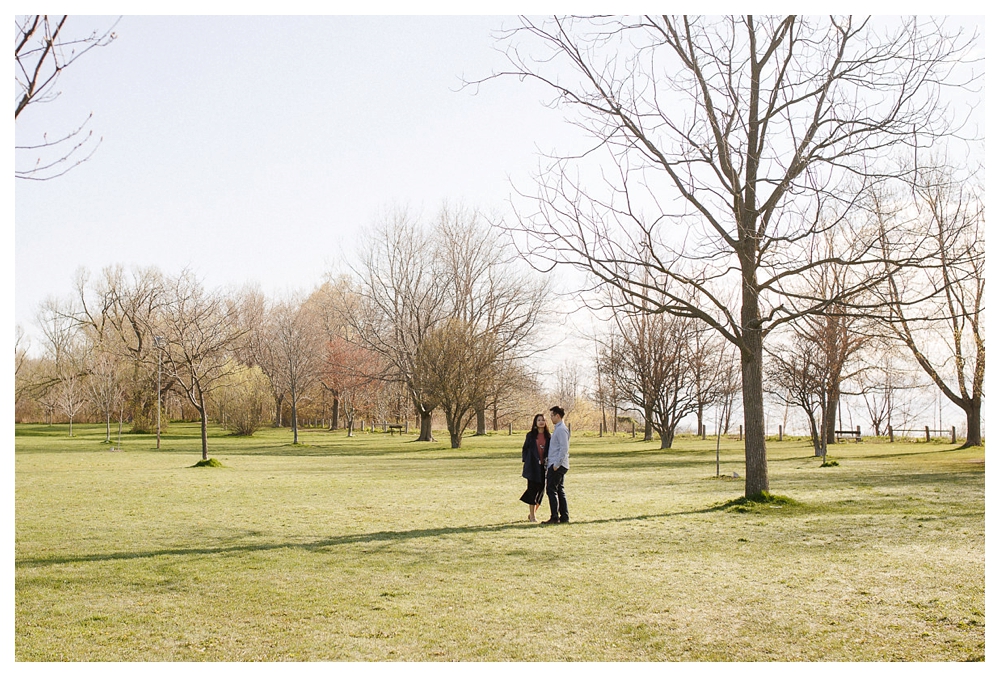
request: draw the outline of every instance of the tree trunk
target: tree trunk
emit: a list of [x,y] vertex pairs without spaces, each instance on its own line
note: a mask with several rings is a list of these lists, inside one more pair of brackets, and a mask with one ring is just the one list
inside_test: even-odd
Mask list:
[[835,386],[830,389],[826,395],[827,403],[827,408],[825,414],[824,428],[826,441],[827,445],[832,444],[836,444],[837,416],[839,408],[839,400],[840,394],[839,387]]
[[486,408],[485,402],[480,405],[476,405],[475,409],[476,419],[476,435],[479,436],[486,435]]
[[703,429],[704,422],[703,419],[703,406],[700,402],[697,407],[697,429],[699,436]]
[[110,410],[108,410],[106,418],[106,438],[105,443],[111,443],[110,436]]
[[416,441],[434,441],[432,433],[432,411],[426,411],[420,408],[419,412],[420,418],[420,433]]
[[745,433],[745,461],[746,467],[745,498],[756,498],[769,489],[764,417],[763,388],[763,349],[758,300],[755,285],[744,283],[743,292],[742,321],[744,336],[744,344],[741,354],[742,387]]
[[199,393],[198,397],[199,403],[199,411],[201,422],[202,460],[208,460],[207,449],[207,410],[205,406],[204,397],[203,393]]
[[674,429],[670,429],[659,432],[661,443],[660,449],[667,449],[672,448],[672,444],[674,437]]
[[275,412],[274,425],[273,427],[277,428],[281,427],[281,419],[282,407],[284,395],[276,398],[276,408]]
[[449,431],[451,446],[452,449],[456,449],[461,448],[462,440],[464,431],[460,427],[459,422],[448,417],[447,420]]
[[334,395],[332,407],[331,424],[330,430],[335,430],[339,428],[339,397]]
[[298,444],[297,396],[297,395],[293,388],[291,395],[291,424],[293,435],[293,444]]
[[811,439],[814,449],[814,456],[818,457],[823,455],[823,446],[820,433],[816,423],[814,415],[811,411],[806,410],[806,414],[810,425],[810,433]]
[[981,430],[981,410],[982,400],[978,397],[973,397],[969,406],[965,411],[967,418],[967,438],[961,448],[967,448],[973,446],[980,446],[983,444]]
[[645,424],[643,441],[651,441],[653,438],[652,413],[651,409],[644,412]]

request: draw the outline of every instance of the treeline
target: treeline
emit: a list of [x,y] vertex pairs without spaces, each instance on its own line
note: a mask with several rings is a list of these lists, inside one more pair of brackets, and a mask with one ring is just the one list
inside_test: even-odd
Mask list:
[[114,421],[126,422],[132,432],[151,432],[166,421],[165,402],[201,421],[203,456],[207,458],[207,423],[214,419],[237,434],[251,435],[263,425],[290,425],[294,444],[302,420],[353,433],[360,421],[396,422],[413,420],[421,440],[432,440],[432,416],[437,412],[444,419],[453,447],[459,447],[468,428],[480,434],[511,424],[519,426],[546,403],[545,387],[527,361],[544,343],[542,308],[548,288],[541,278],[523,269],[476,211],[444,207],[432,224],[421,224],[404,210],[388,214],[365,234],[359,266],[351,275],[332,276],[309,293],[282,299],[267,298],[256,286],[233,290],[207,290],[191,270],[170,276],[155,268],[108,267],[96,275],[79,271],[71,297],[45,300],[36,315],[43,343],[40,357],[29,356],[23,331],[18,327],[15,361],[16,421],[63,419],[71,423],[82,416],[106,422],[109,441]]
[[[174,418],[201,420],[204,457],[210,419],[240,435],[251,435],[263,425],[290,426],[293,444],[303,423],[353,433],[361,424],[403,423],[418,431],[420,440],[432,440],[435,423],[447,428],[452,447],[460,447],[465,433],[519,427],[556,401],[566,408],[575,429],[614,433],[638,425],[646,441],[657,437],[666,449],[686,420],[703,434],[730,434],[742,421],[740,353],[715,330],[693,317],[628,306],[614,287],[598,287],[597,306],[613,310],[592,338],[594,349],[590,356],[568,354],[552,376],[553,354],[543,352],[562,338],[546,280],[526,268],[520,256],[473,210],[445,207],[429,225],[400,210],[383,215],[363,236],[356,268],[349,274],[329,277],[307,294],[272,300],[255,287],[208,291],[190,270],[170,276],[155,268],[108,267],[96,275],[79,271],[71,296],[45,300],[37,314],[42,353],[31,357],[19,326],[15,349],[15,421],[68,421],[104,421],[109,442],[116,422],[135,432],[151,432]],[[823,312],[801,316],[767,344],[765,376],[771,419],[787,423],[790,410],[804,419],[818,456],[836,439],[844,405],[860,413],[874,436],[912,424],[914,401],[935,387],[967,414],[966,443],[982,443],[980,421],[985,363],[983,209],[976,185],[950,181],[930,176],[906,213],[879,212],[883,227],[894,218],[925,234],[926,265],[888,273],[883,284],[844,293],[852,284],[836,266],[817,267],[809,281],[809,294],[830,299]],[[838,243],[830,238],[816,256],[832,256]]]

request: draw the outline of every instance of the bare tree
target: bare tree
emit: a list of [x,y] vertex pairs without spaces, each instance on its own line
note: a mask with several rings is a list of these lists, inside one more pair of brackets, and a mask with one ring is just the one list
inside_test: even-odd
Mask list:
[[78,272],[75,282],[76,298],[71,313],[66,313],[87,335],[91,343],[116,352],[122,357],[122,368],[126,378],[126,410],[132,419],[132,432],[149,432],[153,427],[158,399],[157,389],[161,387],[160,396],[173,386],[172,378],[157,379],[159,355],[154,346],[157,318],[163,306],[165,281],[159,270],[153,267],[133,269],[129,275],[121,265],[105,267],[99,276],[93,279],[85,269]]
[[[540,84],[554,94],[552,105],[572,112],[574,122],[595,140],[589,151],[555,159],[540,172],[534,211],[523,211],[511,231],[538,267],[568,264],[588,272],[597,282],[618,288],[631,308],[695,318],[711,326],[741,351],[747,498],[769,491],[762,376],[765,339],[773,327],[825,309],[832,300],[816,298],[795,282],[815,267],[844,268],[848,294],[871,285],[883,255],[876,236],[846,218],[866,183],[883,179],[893,149],[931,142],[957,128],[941,93],[946,85],[955,83],[956,68],[973,40],[926,19],[906,19],[886,31],[854,18],[648,16],[636,18],[553,19],[544,23],[522,18],[520,27],[504,35],[512,68],[505,73]],[[828,230],[854,231],[840,239],[851,249],[820,259],[808,257],[809,238]],[[740,299],[738,312],[727,299],[734,290]],[[893,260],[907,255],[908,247],[891,250]],[[598,175],[596,188],[586,179]]]
[[865,368],[860,370],[854,381],[854,390],[864,403],[875,436],[886,435],[890,427],[907,428],[912,417],[910,394],[926,389],[926,384],[915,377],[914,370],[921,371],[914,363],[906,348],[883,337],[876,337],[871,348],[863,357]]
[[353,436],[355,423],[360,413],[369,407],[382,383],[380,377],[386,370],[380,359],[380,355],[354,342],[349,341],[342,336],[335,334],[328,339],[325,352],[325,361],[322,367],[320,378],[328,390],[337,394],[340,406],[338,414],[344,417],[348,437]]
[[200,416],[201,424],[202,460],[208,460],[207,435],[208,413],[205,397],[237,367],[237,363],[230,358],[232,350],[246,331],[239,325],[236,304],[218,293],[207,292],[191,272],[185,271],[170,281],[158,326],[163,342],[164,368],[177,383]]
[[407,385],[413,406],[420,418],[419,441],[432,441],[431,414],[438,404],[423,386],[423,375],[418,372],[417,353],[420,345],[430,331],[446,317],[447,288],[437,276],[432,239],[409,214],[401,209],[386,216],[366,234],[361,250],[361,260],[356,273],[359,282],[361,302],[355,306],[342,304],[349,313],[345,322],[351,329],[350,339],[381,356],[388,370],[383,378],[399,380]]
[[271,350],[281,371],[281,381],[287,385],[291,408],[291,425],[293,433],[293,444],[298,444],[298,406],[300,398],[317,382],[323,358],[324,344],[316,318],[301,298],[293,298],[277,304],[270,310],[268,318],[269,334],[272,343]]
[[[919,365],[942,393],[965,413],[967,424],[965,447],[982,445],[981,427],[985,374],[985,247],[984,243],[985,213],[981,187],[975,174],[963,180],[959,171],[942,162],[914,170],[911,189],[917,211],[913,226],[919,231],[928,233],[929,263],[923,266],[890,270],[883,290],[890,307],[886,325],[896,338],[909,349]],[[873,207],[882,230],[890,230],[901,212],[898,199],[888,203],[875,194]]]
[[[115,38],[114,28],[118,21],[105,31],[95,30],[83,35],[70,36],[71,27],[67,27],[69,16],[30,15],[15,17],[15,122],[29,106],[53,100],[60,94],[55,88],[61,74],[78,59],[94,48],[109,45]],[[93,131],[87,128],[91,118],[89,114],[78,127],[54,139],[44,136],[41,141],[15,147],[16,151],[38,155],[31,168],[15,169],[15,177],[20,179],[45,180],[58,177],[90,158],[100,144],[100,140],[91,145]]]
[[126,395],[122,359],[119,352],[102,345],[92,347],[90,354],[87,383],[91,401],[104,415],[106,423],[106,436],[105,443],[111,443],[111,429],[110,424],[113,413],[120,412],[123,408]]
[[88,402],[87,395],[86,373],[83,368],[79,355],[73,355],[64,359],[59,366],[59,382],[56,388],[56,402],[59,409],[68,418],[69,428],[69,436],[73,437],[73,426],[74,418]]
[[50,368],[39,388],[48,395],[49,410],[59,409],[69,419],[69,436],[73,437],[73,420],[86,401],[85,371],[82,363],[83,343],[79,325],[73,319],[74,311],[72,303],[50,297],[42,303],[36,315],[38,324],[42,332],[44,349],[49,359],[46,363]]
[[824,425],[828,412],[835,411],[830,402],[830,371],[822,353],[816,351],[815,342],[807,339],[802,333],[795,333],[786,344],[777,346],[769,350],[770,359],[767,368],[767,390],[781,403],[801,409],[808,422],[815,455],[825,457],[828,441],[824,431]]
[[[475,376],[487,383],[500,381],[509,370],[513,362],[531,353],[543,343],[544,320],[540,310],[550,287],[547,283],[519,269],[519,261],[510,244],[497,240],[497,234],[475,210],[445,204],[439,213],[433,234],[438,279],[447,289],[446,305],[449,317],[467,324],[474,333],[493,336],[495,340],[488,343],[493,360],[487,363],[477,358],[480,371]],[[488,386],[480,391],[481,399],[475,403],[476,435],[486,434],[486,407],[488,395],[497,388]]]
[[449,318],[439,323],[429,331],[418,348],[416,363],[422,389],[431,394],[444,412],[452,448],[460,448],[465,431],[475,415],[477,407],[485,399],[493,379],[491,369],[503,347],[495,335],[459,318]]
[[663,314],[653,315],[631,312],[615,314],[614,319],[613,339],[606,345],[599,363],[599,368],[618,384],[625,399],[640,411],[645,421],[644,440],[652,440],[654,430],[660,436],[661,448],[671,448],[679,421],[690,414],[696,412],[700,401],[693,356],[698,329],[692,320]]
[[239,323],[246,331],[242,338],[235,347],[235,353],[245,365],[259,367],[267,378],[274,406],[273,428],[281,427],[283,405],[289,389],[287,374],[278,352],[274,325],[269,319],[272,307],[271,302],[255,285],[242,290],[238,295],[237,308]]

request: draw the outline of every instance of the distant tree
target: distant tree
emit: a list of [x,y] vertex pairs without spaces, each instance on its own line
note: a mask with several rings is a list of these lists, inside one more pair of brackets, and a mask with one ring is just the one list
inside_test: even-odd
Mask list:
[[887,435],[889,427],[907,428],[912,415],[910,408],[912,391],[926,389],[926,384],[917,380],[913,372],[917,367],[900,350],[906,348],[887,342],[879,341],[878,345],[864,356],[866,367],[859,372],[855,380],[856,393],[864,403],[875,436]]
[[[477,211],[445,204],[441,209],[433,230],[434,250],[438,278],[447,291],[446,306],[448,316],[472,327],[474,332],[495,337],[490,363],[481,362],[477,379],[495,383],[504,378],[512,363],[530,354],[544,343],[546,317],[540,312],[549,290],[548,283],[519,268],[524,265],[508,242],[501,240]],[[481,398],[475,405],[477,435],[486,434],[486,401],[497,386],[487,385],[480,393]]]
[[476,414],[477,406],[485,400],[494,379],[491,368],[504,348],[494,333],[475,324],[458,318],[449,318],[439,323],[427,333],[417,350],[416,363],[420,387],[434,398],[444,412],[452,448],[460,448],[465,431]]
[[269,335],[272,344],[270,349],[281,372],[281,381],[287,385],[291,408],[291,424],[293,435],[293,444],[298,444],[298,407],[300,399],[318,379],[323,358],[324,341],[317,319],[301,298],[293,298],[273,305],[268,314]]
[[419,347],[430,331],[447,316],[447,282],[438,279],[432,237],[404,210],[398,210],[387,215],[364,235],[359,264],[356,272],[360,303],[342,305],[347,313],[345,323],[350,329],[349,340],[379,355],[387,371],[383,378],[399,380],[407,386],[412,404],[420,419],[419,441],[432,441],[432,413],[439,405],[430,392],[423,387],[424,375],[420,373],[417,358]]
[[226,423],[236,436],[252,436],[268,418],[268,414],[272,401],[270,390],[270,383],[259,367],[240,367],[235,370],[225,389],[228,393],[227,415]]
[[769,350],[770,359],[767,364],[766,373],[767,391],[781,403],[801,409],[807,418],[815,456],[826,456],[827,439],[823,432],[823,422],[831,409],[829,377],[829,369],[825,362],[825,355],[815,350],[815,344],[796,332],[787,343],[774,346]]
[[344,419],[348,437],[353,436],[356,421],[360,413],[368,408],[381,384],[380,376],[385,373],[385,367],[381,362],[380,355],[356,343],[349,341],[341,336],[333,335],[327,342],[324,361],[320,377],[329,390],[338,394],[340,405],[339,413]]
[[600,369],[617,383],[625,399],[641,414],[645,422],[644,440],[652,440],[654,430],[660,436],[661,448],[671,448],[677,426],[684,417],[697,411],[700,400],[693,367],[695,340],[698,329],[692,320],[663,314],[653,315],[636,312],[622,312],[614,315],[612,337],[607,343],[599,364]]
[[[890,308],[884,324],[895,338],[908,348],[920,367],[943,394],[964,412],[967,424],[966,447],[983,444],[981,423],[985,381],[985,207],[981,185],[976,174],[963,177],[962,172],[943,161],[914,169],[908,193],[917,212],[911,226],[922,236],[929,262],[919,266],[889,269],[886,282],[881,288]],[[873,192],[873,209],[881,231],[886,234],[898,227],[897,220],[907,217],[902,195],[887,197]],[[887,251],[893,245],[887,235],[882,244]]]
[[122,361],[121,368],[125,378],[126,414],[132,421],[132,432],[148,432],[153,430],[159,398],[173,387],[172,377],[157,378],[161,355],[155,344],[158,318],[164,304],[166,280],[156,267],[136,268],[129,273],[120,265],[105,267],[95,279],[85,270],[78,271],[75,280],[75,299],[71,317],[83,331],[92,345],[99,345],[118,354]]
[[73,437],[73,426],[74,418],[88,402],[87,392],[86,375],[78,357],[74,357],[64,360],[59,369],[59,382],[55,389],[56,403],[60,411],[67,417],[69,425],[69,436]]
[[273,304],[255,285],[241,290],[237,299],[238,324],[246,330],[243,337],[234,348],[234,352],[245,365],[259,367],[267,378],[272,397],[274,409],[273,428],[281,427],[283,405],[288,392],[287,372],[278,354],[274,323],[269,319]]
[[88,361],[88,376],[87,383],[91,402],[95,405],[105,418],[106,426],[106,436],[105,443],[111,443],[111,429],[110,424],[113,414],[120,412],[123,408],[126,395],[122,359],[117,351],[108,349],[106,346],[100,345],[92,348]]
[[208,422],[207,395],[238,367],[230,357],[235,346],[246,331],[238,322],[238,312],[235,302],[217,293],[207,291],[191,272],[186,271],[169,281],[157,330],[163,341],[164,368],[182,390],[199,415],[201,423],[202,459],[208,460],[207,426]]

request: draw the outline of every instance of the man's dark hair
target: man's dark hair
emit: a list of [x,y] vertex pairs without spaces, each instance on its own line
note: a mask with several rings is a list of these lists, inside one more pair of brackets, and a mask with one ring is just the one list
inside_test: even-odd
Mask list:
[[565,412],[563,408],[559,406],[553,406],[549,411],[557,415],[561,418],[565,418]]

